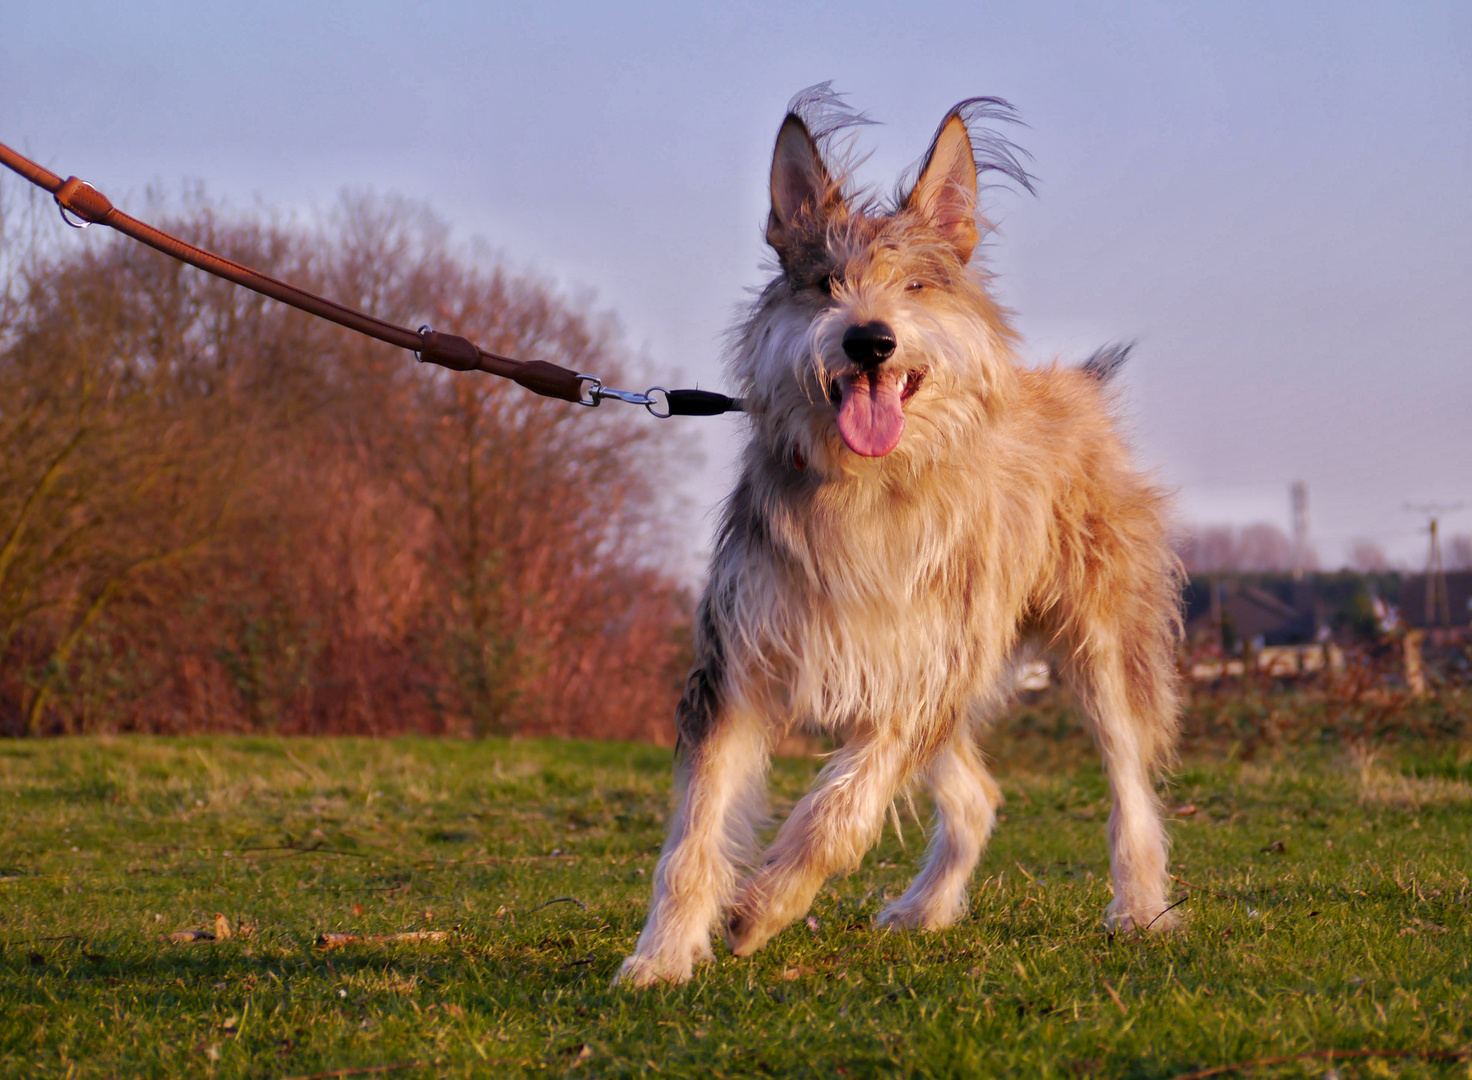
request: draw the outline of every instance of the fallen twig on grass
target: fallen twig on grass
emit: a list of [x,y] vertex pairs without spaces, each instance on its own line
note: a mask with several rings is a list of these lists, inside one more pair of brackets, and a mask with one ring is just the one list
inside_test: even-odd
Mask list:
[[1189,894],[1171,904],[1156,916],[1146,925],[1145,930],[1149,930],[1154,924],[1168,912],[1186,902],[1190,898]]
[[440,943],[449,939],[449,931],[418,931],[389,934],[369,935],[342,933],[321,933],[316,940],[316,945],[325,949],[335,948],[353,944],[372,944],[395,943],[411,944]]
[[579,899],[569,896],[564,896],[551,899],[528,910],[525,914],[530,914],[552,905],[560,903],[569,902],[574,904],[584,911],[588,910],[587,905]]
[[301,847],[295,844],[240,848],[237,853],[243,855],[248,853],[270,851],[283,851],[287,854],[267,858],[259,861],[276,861],[301,855],[321,854],[326,855],[337,855],[361,858],[371,858],[370,853],[356,852],[330,848],[320,843],[307,847]]
[[1376,1058],[1419,1058],[1424,1060],[1459,1061],[1472,1057],[1472,1052],[1466,1049],[1451,1051],[1421,1050],[1341,1050],[1329,1049],[1221,1065],[1175,1076],[1172,1080],[1204,1080],[1209,1077],[1273,1065],[1306,1060],[1323,1060],[1332,1062],[1338,1060]]
[[1184,887],[1204,892],[1221,899],[1233,899],[1232,897],[1203,886],[1192,883],[1176,875],[1172,874],[1171,879]]

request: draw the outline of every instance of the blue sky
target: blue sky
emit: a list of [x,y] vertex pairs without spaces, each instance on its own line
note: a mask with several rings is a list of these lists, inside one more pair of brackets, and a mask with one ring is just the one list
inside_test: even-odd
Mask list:
[[[613,309],[657,371],[718,388],[720,337],[767,257],[760,238],[771,141],[791,93],[826,78],[885,125],[865,130],[865,178],[888,188],[954,101],[980,93],[1011,99],[1030,126],[1014,135],[1033,156],[1039,196],[994,191],[991,208],[1002,229],[988,251],[1004,301],[1017,310],[1029,361],[1083,356],[1105,340],[1139,339],[1123,382],[1139,458],[1179,490],[1183,516],[1201,522],[1288,521],[1288,483],[1308,481],[1315,538],[1331,565],[1353,537],[1369,537],[1409,564],[1423,560],[1424,537],[1403,503],[1472,499],[1472,3],[1436,3],[645,5],[59,3],[7,0],[0,37],[0,138],[62,173],[76,173],[135,211],[147,185],[197,182],[235,206],[301,214],[329,206],[343,187],[369,187],[423,201],[455,229]],[[707,461],[690,483],[690,547],[706,542],[705,516],[728,479],[736,421],[695,421]],[[1472,532],[1472,508],[1446,521],[1448,532]]]

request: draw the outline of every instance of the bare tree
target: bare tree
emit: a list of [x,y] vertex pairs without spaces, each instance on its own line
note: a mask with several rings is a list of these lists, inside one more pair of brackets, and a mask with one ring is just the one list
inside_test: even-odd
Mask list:
[[[584,410],[538,399],[494,377],[417,368],[406,355],[326,325],[95,230],[84,243],[29,260],[2,259],[8,326],[0,326],[0,725],[12,730],[249,728],[304,731],[515,730],[665,738],[678,687],[689,598],[661,571],[661,430],[632,411]],[[547,283],[457,254],[434,218],[403,202],[349,196],[324,233],[233,218],[195,197],[168,226],[203,246],[400,321],[463,333],[493,350],[618,377],[632,364],[612,321],[562,297]]]
[[[1187,571],[1192,573],[1255,572],[1282,572],[1294,568],[1294,543],[1281,528],[1269,523],[1257,523],[1240,528],[1224,525],[1197,527],[1188,531],[1176,547]],[[1304,555],[1307,568],[1315,568],[1318,564],[1317,554],[1310,548]]]
[[1446,568],[1450,570],[1472,570],[1472,535],[1466,534],[1456,534],[1447,539],[1444,558]]
[[1350,546],[1348,564],[1351,569],[1364,573],[1383,572],[1390,570],[1390,560],[1382,547],[1372,540],[1360,538],[1353,541]]

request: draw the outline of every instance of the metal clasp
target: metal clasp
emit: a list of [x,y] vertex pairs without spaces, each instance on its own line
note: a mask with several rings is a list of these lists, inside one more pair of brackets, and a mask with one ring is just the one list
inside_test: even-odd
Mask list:
[[655,405],[655,399],[651,395],[657,390],[664,394],[663,388],[654,388],[646,393],[618,389],[605,386],[600,377],[587,374],[579,374],[578,378],[582,381],[581,395],[578,403],[588,407],[597,407],[604,398],[612,398],[626,403],[648,407]]
[[583,385],[580,388],[580,396],[577,403],[595,409],[600,403],[603,387],[602,380],[597,376],[581,373],[577,376]]
[[604,387],[600,387],[598,393],[600,397],[611,397],[629,404],[648,406],[653,400],[646,394],[634,391],[627,391]]
[[587,374],[581,374],[577,377],[583,382],[579,404],[589,407],[597,407],[604,398],[612,398],[626,403],[645,407],[651,416],[662,419],[668,418],[673,414],[669,398],[670,391],[660,386],[654,386],[643,392],[621,390],[605,386],[600,378]]

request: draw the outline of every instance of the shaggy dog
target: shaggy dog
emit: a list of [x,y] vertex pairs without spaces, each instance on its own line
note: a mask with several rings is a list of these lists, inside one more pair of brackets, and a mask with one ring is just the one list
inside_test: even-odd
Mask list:
[[[1103,384],[1123,352],[1105,352],[1080,368],[1026,369],[1012,351],[1017,338],[970,259],[987,224],[978,212],[978,173],[997,169],[1028,186],[1013,147],[983,123],[1012,116],[999,99],[967,100],[947,113],[919,170],[889,206],[851,192],[833,133],[859,122],[824,85],[795,98],[775,141],[767,238],[780,266],[734,334],[729,364],[751,422],[740,481],[728,501],[697,620],[695,665],[677,713],[678,804],[656,873],[648,922],[618,978],[631,986],[690,980],[694,963],[712,957],[711,935],[721,918],[731,952],[746,957],[806,911],[828,877],[856,866],[878,835],[893,797],[911,779],[928,784],[936,815],[925,865],[906,892],[878,914],[878,925],[938,930],[964,915],[967,884],[993,826],[1001,796],[977,749],[977,735],[1012,695],[1019,656],[1047,648],[1087,716],[1108,772],[1113,802],[1107,828],[1113,893],[1105,918],[1111,928],[1167,928],[1167,841],[1151,779],[1172,748],[1177,721],[1178,568],[1168,543],[1165,497],[1130,464]],[[841,744],[760,859],[752,859],[771,747],[794,726],[829,732]]]

